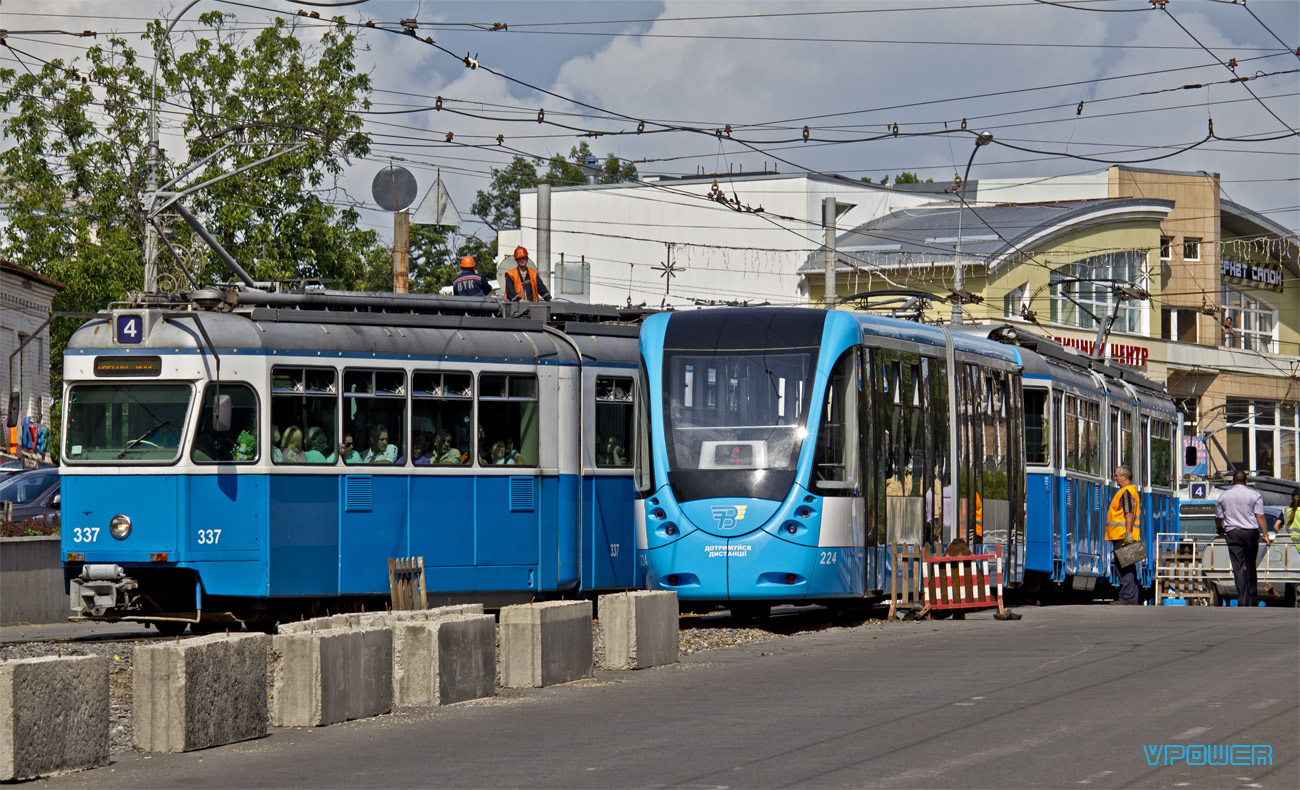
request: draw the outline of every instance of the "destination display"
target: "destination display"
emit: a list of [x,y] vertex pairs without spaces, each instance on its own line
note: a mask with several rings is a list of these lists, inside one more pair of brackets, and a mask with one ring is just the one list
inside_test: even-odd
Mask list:
[[142,376],[160,376],[162,368],[161,356],[113,356],[105,357],[101,356],[96,358],[94,365],[94,376],[99,377]]

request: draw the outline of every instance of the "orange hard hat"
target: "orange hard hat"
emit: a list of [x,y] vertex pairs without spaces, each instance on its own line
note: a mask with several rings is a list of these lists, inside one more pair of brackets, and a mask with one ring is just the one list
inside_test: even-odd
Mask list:
[[528,257],[528,251],[523,246],[519,246],[514,249],[513,257],[518,260],[519,259],[523,259]]
[[471,256],[467,255],[461,258],[459,266],[462,268],[474,268],[476,264],[474,258]]

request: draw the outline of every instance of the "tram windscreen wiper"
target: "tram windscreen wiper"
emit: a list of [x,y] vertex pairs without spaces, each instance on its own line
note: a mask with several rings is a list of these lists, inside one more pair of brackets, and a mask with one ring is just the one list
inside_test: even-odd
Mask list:
[[163,419],[139,437],[129,442],[115,458],[122,459],[127,452],[131,450],[137,445],[143,442],[170,423],[170,419]]

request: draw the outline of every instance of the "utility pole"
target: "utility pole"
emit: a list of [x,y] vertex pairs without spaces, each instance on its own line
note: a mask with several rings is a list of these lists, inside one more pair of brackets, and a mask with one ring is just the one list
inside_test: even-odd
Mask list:
[[835,310],[837,298],[836,269],[836,240],[837,202],[835,196],[823,198],[824,252],[825,270],[824,305],[827,310]]
[[537,271],[543,282],[551,282],[551,287],[556,286],[552,281],[550,266],[551,236],[551,184],[543,183],[537,186],[537,213],[538,217],[537,242]]
[[409,233],[410,211],[405,209],[394,213],[393,281],[393,293],[409,293]]
[[964,291],[964,263],[961,250],[964,209],[966,202],[964,196],[972,163],[979,149],[993,141],[994,137],[990,131],[983,131],[978,134],[975,145],[958,188],[959,206],[959,223],[955,254],[953,286],[955,298],[953,302],[951,322],[958,325],[964,320],[962,311],[966,295]]
[[162,58],[162,47],[166,46],[171,30],[183,14],[200,1],[192,0],[170,20],[160,40],[152,71],[150,92],[149,137],[147,156],[147,178],[145,204],[144,292],[149,293],[157,292],[157,262],[159,239],[152,214],[157,200],[160,161],[160,148],[156,85],[158,65]]

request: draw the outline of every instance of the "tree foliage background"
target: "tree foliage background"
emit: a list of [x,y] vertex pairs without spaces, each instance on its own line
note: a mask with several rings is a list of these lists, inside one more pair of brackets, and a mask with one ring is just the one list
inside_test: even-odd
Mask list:
[[[279,19],[253,36],[235,27],[232,17],[215,12],[200,16],[204,30],[191,41],[164,42],[162,22],[151,22],[143,42],[144,51],[158,53],[157,103],[162,125],[185,135],[185,150],[163,150],[161,184],[181,174],[180,187],[206,181],[299,143],[303,147],[187,196],[187,206],[256,280],[323,278],[342,288],[358,287],[376,266],[391,266],[391,254],[376,232],[359,228],[356,209],[331,205],[332,190],[347,158],[367,155],[370,145],[357,112],[369,108],[370,78],[353,67],[357,40],[339,20],[314,43],[304,44],[294,23]],[[7,213],[0,235],[0,257],[68,284],[55,301],[55,310],[95,311],[142,287],[151,74],[133,43],[117,36],[91,48],[80,62],[51,61],[24,70],[0,68],[0,108],[12,114],[1,127],[9,145],[0,153],[0,201]],[[189,227],[165,216],[168,239],[181,250],[197,250],[187,262],[199,283],[233,278],[218,261],[191,243]],[[166,284],[185,290],[191,286],[164,243],[158,260]],[[58,383],[63,348],[75,326],[63,321],[51,329],[51,360]]]

